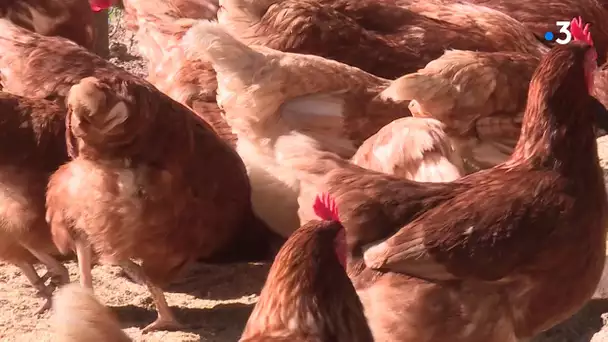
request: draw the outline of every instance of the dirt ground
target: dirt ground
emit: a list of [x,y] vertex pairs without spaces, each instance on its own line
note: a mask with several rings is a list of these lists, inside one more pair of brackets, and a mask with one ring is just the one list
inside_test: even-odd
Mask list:
[[[186,275],[166,292],[168,302],[175,311],[178,318],[189,327],[189,331],[171,332],[158,332],[142,335],[140,329],[155,319],[155,310],[146,288],[136,284],[121,276],[118,267],[96,266],[93,270],[94,284],[96,296],[116,313],[126,332],[136,341],[163,341],[167,342],[190,341],[228,342],[237,341],[256,300],[268,270],[268,265],[258,264],[241,264],[217,266],[196,264]],[[42,303],[42,299],[35,297],[32,289],[16,267],[0,263],[0,342],[43,342],[52,341],[48,324],[49,312],[38,316],[34,313]],[[565,323],[536,338],[533,342],[588,342],[603,326],[602,314],[608,313],[608,275],[595,297],[581,312]],[[146,64],[137,54],[137,47],[132,35],[121,25],[121,12],[114,12],[110,14],[111,54],[110,61],[139,76],[146,76]],[[600,151],[605,157],[603,164],[608,171],[608,138],[601,141]],[[78,281],[76,264],[72,261],[67,263],[72,281]],[[604,342],[608,340],[597,334],[592,342]]]
[[[145,287],[134,283],[122,276],[119,267],[97,266],[93,269],[95,295],[115,312],[126,332],[136,341],[160,342],[199,341],[220,342],[237,341],[255,302],[267,274],[268,266],[263,264],[206,265],[196,264],[184,277],[169,288],[166,294],[168,303],[174,310],[179,320],[188,326],[188,331],[166,332],[155,332],[142,335],[140,330],[157,317],[148,292]],[[17,268],[0,263],[0,342],[52,342],[48,323],[49,312],[36,316],[35,311],[43,302],[42,298],[35,297],[35,292]],[[67,263],[72,281],[78,281],[76,262]]]

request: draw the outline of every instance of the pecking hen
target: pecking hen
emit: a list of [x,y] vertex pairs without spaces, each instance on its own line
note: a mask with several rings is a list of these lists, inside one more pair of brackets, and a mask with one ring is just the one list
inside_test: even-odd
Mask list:
[[[62,164],[67,161],[65,138],[65,109],[49,101],[29,99],[2,92],[0,93],[0,185],[0,259],[16,265],[45,300],[39,312],[43,311],[50,307],[53,286],[69,282],[68,270],[55,258],[59,253],[52,241],[50,228],[45,221],[45,193],[49,176]],[[45,264],[48,272],[40,278],[33,265],[39,263]],[[53,283],[47,287],[46,279],[50,277]]]
[[561,322],[577,311],[592,296],[602,273],[606,247],[607,201],[602,172],[599,166],[594,128],[593,102],[590,93],[597,61],[597,54],[588,35],[582,34],[577,42],[555,47],[542,59],[532,78],[520,137],[513,155],[503,164],[461,178],[449,183],[417,183],[353,166],[332,153],[319,150],[315,141],[299,133],[279,138],[276,147],[282,163],[298,171],[301,180],[314,185],[329,198],[328,206],[338,209],[338,219],[345,228],[349,259],[348,272],[362,301],[375,341],[448,341],[459,342],[518,341],[525,340]]
[[446,133],[450,136],[459,152],[466,161],[469,172],[493,166],[506,160],[512,152],[520,133],[522,116],[524,111],[529,83],[533,73],[539,62],[537,57],[519,53],[505,52],[486,53],[482,52],[451,50],[416,72],[402,76],[393,82],[380,96],[397,102],[408,103],[410,111],[415,117],[429,117],[437,119],[445,124]]
[[270,270],[268,278],[242,335],[240,342],[292,341],[297,342],[369,342],[373,341],[360,301],[344,269],[346,252],[343,242],[344,229],[338,222],[329,222],[311,221],[294,232],[279,252]]
[[463,20],[450,22],[424,16],[386,1],[366,0],[271,0],[260,1],[239,0],[220,0],[221,9],[218,13],[218,20],[232,35],[248,44],[261,45],[282,51],[318,55],[355,66],[375,75],[389,79],[393,79],[408,73],[414,72],[444,53],[446,49],[456,49],[476,51],[515,51],[538,56],[547,51],[547,47],[542,44],[517,21],[502,13],[485,8]]

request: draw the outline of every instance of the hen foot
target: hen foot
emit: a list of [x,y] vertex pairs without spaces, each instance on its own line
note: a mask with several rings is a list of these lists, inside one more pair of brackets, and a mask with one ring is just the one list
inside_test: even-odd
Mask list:
[[141,333],[145,334],[154,331],[160,331],[164,330],[168,331],[183,330],[187,327],[180,323],[173,317],[163,318],[165,317],[158,317],[155,321],[144,328]]

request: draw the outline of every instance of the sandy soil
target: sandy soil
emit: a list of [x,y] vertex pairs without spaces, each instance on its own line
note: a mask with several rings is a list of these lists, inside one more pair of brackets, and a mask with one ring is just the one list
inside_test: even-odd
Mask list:
[[[189,331],[171,332],[158,332],[142,335],[140,329],[155,319],[155,311],[147,290],[143,286],[133,283],[123,276],[117,267],[95,266],[93,273],[96,295],[115,312],[127,333],[137,341],[164,341],[168,342],[191,341],[229,342],[237,340],[254,305],[268,270],[268,265],[258,264],[242,264],[215,266],[199,264],[193,266],[183,278],[170,287],[166,293],[168,301],[181,321],[189,326]],[[34,292],[17,268],[0,263],[0,342],[44,342],[52,340],[48,324],[49,312],[38,316],[33,313],[42,303],[42,299],[35,297]],[[608,271],[606,278],[602,283],[595,298],[578,314],[565,323],[536,338],[533,342],[588,342],[603,325],[602,314],[608,313]],[[146,77],[146,64],[137,53],[137,48],[132,36],[121,24],[121,14],[115,11],[111,16],[111,61],[132,73]],[[602,162],[608,176],[608,137],[600,144],[600,153],[605,156]],[[76,264],[72,261],[67,263],[73,282],[78,280]],[[594,336],[593,342],[608,342],[608,331]]]
[[[197,264],[192,267],[183,278],[173,284],[166,292],[168,304],[173,307],[178,319],[189,327],[189,331],[167,332],[154,332],[142,336],[140,329],[155,319],[156,315],[153,304],[145,287],[134,283],[122,276],[119,268],[107,266],[96,266],[93,270],[94,285],[96,296],[113,310],[120,320],[125,331],[136,341],[197,341],[224,342],[237,340],[252,309],[267,274],[268,266],[261,264],[239,264],[218,266]],[[0,317],[0,342],[52,342],[48,324],[49,312],[35,316],[35,311],[43,302],[42,298],[35,297],[35,292],[29,285],[18,269],[10,265],[0,264],[0,306],[2,310]],[[67,263],[72,281],[78,281],[76,262]]]

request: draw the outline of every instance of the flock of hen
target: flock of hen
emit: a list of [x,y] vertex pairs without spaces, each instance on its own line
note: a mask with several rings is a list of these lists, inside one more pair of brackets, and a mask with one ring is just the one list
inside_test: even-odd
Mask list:
[[[119,265],[131,278],[148,287],[159,315],[144,331],[182,328],[166,302],[162,289],[193,261],[227,262],[275,259],[264,288],[240,341],[366,342],[371,341],[462,342],[522,342],[558,324],[580,309],[594,292],[604,267],[608,206],[595,138],[608,130],[608,68],[602,69],[608,50],[608,3],[603,0],[426,0],[219,0],[219,4],[202,0],[11,0],[0,2],[0,176],[0,259],[15,264],[46,301],[41,310],[49,309],[54,289],[71,281],[58,256],[74,252],[78,260],[80,284],[62,287],[53,301],[56,341],[130,341],[114,318],[92,295],[91,266],[96,262]],[[149,65],[148,80],[139,79],[88,50],[93,47],[92,11],[120,5]],[[556,46],[539,38],[547,31],[558,32],[554,22],[580,16],[571,22],[572,43]],[[49,271],[41,277],[32,266],[42,262]]]

